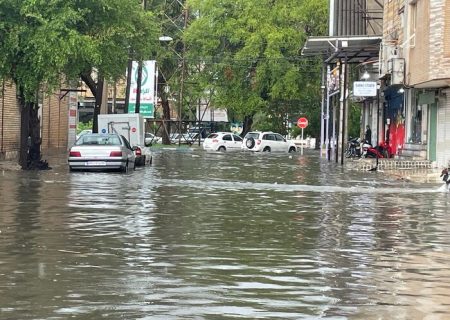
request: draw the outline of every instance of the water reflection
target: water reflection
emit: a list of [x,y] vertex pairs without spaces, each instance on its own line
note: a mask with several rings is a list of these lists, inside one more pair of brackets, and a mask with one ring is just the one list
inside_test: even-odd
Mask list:
[[448,305],[450,270],[447,266],[449,254],[448,194],[437,192],[438,187],[396,181],[381,173],[349,172],[332,163],[321,161],[315,153],[304,155],[267,155],[164,151],[156,154],[153,166],[140,169],[130,174],[86,173],[68,173],[64,163],[49,172],[37,173],[7,172],[0,181],[0,202],[2,206],[0,218],[0,313],[5,319],[201,319],[308,319],[312,318],[343,319],[444,319],[450,316]]

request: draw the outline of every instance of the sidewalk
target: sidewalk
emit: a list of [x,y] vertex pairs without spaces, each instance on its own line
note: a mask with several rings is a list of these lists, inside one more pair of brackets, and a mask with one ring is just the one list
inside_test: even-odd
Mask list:
[[4,160],[0,160],[0,171],[14,171],[21,170],[21,166],[16,162],[18,161]]
[[395,179],[409,181],[428,183],[437,183],[441,182],[440,174],[441,170],[438,168],[433,167],[432,163],[428,161],[417,161],[393,159],[378,159],[378,167],[376,159],[368,158],[358,158],[356,159],[347,159],[345,165],[349,169],[361,171],[370,171],[375,170],[391,176]]

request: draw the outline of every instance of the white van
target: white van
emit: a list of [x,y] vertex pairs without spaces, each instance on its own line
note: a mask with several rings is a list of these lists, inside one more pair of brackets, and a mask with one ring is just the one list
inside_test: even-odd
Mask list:
[[127,114],[102,114],[98,115],[98,133],[116,133],[125,137],[129,142],[132,147],[134,147],[136,158],[136,165],[144,165],[147,163],[151,163],[152,157],[150,149],[145,146],[145,120],[140,114],[134,113]]

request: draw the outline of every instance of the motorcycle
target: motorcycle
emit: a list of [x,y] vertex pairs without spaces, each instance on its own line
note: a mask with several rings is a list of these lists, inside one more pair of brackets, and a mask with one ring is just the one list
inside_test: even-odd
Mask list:
[[350,138],[347,143],[347,147],[346,149],[345,156],[348,158],[361,157],[361,139],[358,137],[354,138]]
[[391,156],[389,150],[389,146],[384,142],[380,143],[378,146],[374,147],[370,144],[365,141],[362,146],[363,152],[362,151],[362,156],[366,158],[390,158]]

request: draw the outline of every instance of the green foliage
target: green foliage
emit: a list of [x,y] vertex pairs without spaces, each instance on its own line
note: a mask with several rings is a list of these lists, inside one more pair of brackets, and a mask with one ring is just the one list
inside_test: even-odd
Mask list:
[[361,105],[357,103],[350,103],[349,107],[348,124],[348,133],[349,137],[358,137],[362,136],[361,127]]
[[0,6],[0,79],[12,79],[28,101],[34,100],[37,91],[44,86],[51,90],[59,85],[63,76],[78,79],[80,73],[95,69],[104,75],[115,78],[123,75],[130,50],[139,59],[149,57],[157,42],[158,30],[151,13],[143,11],[138,1],[130,0],[98,0],[94,1],[82,0],[75,1],[59,0],[27,0],[23,1],[1,0]]
[[185,40],[189,47],[188,58],[192,61],[201,60],[201,69],[192,76],[192,82],[201,83],[204,90],[212,94],[211,99],[213,105],[227,108],[232,114],[241,119],[245,116],[257,115],[254,125],[263,128],[273,127],[283,130],[286,117],[298,115],[302,112],[315,112],[320,102],[320,97],[317,93],[321,76],[319,61],[302,59],[299,52],[308,35],[324,35],[327,27],[327,0],[286,0],[282,1],[264,0],[224,0],[220,1],[210,0],[190,0],[188,6],[197,13],[198,18],[191,23],[185,34]]
[[93,120],[88,121],[90,122],[78,122],[77,127],[77,133],[78,133],[84,130],[92,129],[93,124]]

